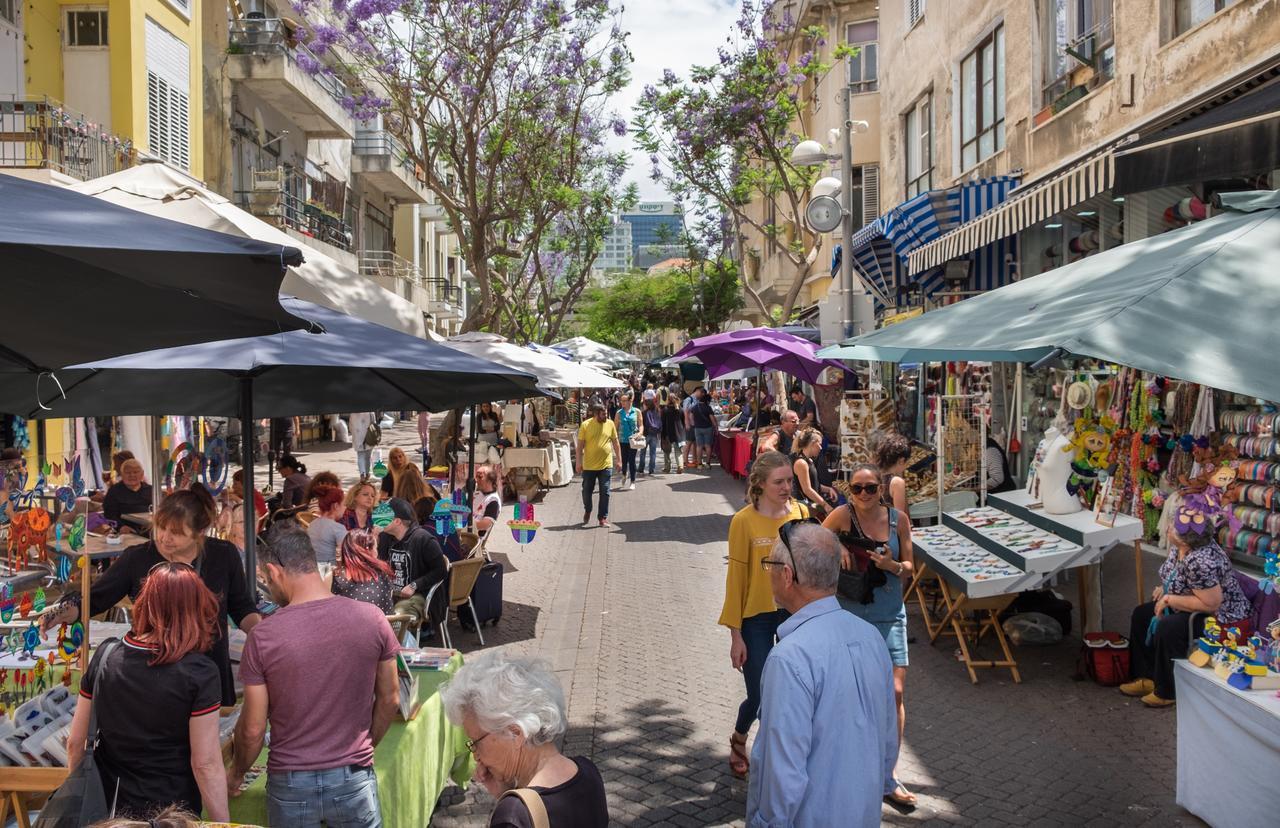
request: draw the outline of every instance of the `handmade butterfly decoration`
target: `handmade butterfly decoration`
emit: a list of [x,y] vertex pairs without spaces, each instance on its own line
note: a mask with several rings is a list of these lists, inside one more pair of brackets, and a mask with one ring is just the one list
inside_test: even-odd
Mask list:
[[38,614],[45,610],[47,603],[47,598],[43,587],[37,587],[34,593],[33,602],[33,611]]
[[534,506],[522,497],[514,508],[514,519],[507,522],[514,539],[522,545],[532,542],[541,523],[534,518]]
[[206,443],[206,449],[201,466],[201,476],[203,484],[212,494],[217,495],[221,493],[225,487],[229,468],[227,445],[222,438],[215,438]]
[[60,486],[55,491],[55,497],[58,501],[66,510],[70,510],[74,508],[76,497],[74,490],[69,486]]
[[79,551],[84,548],[86,535],[87,519],[84,513],[76,516],[72,524],[68,537],[68,541],[70,548],[74,551]]
[[31,442],[26,419],[13,415],[12,422],[11,432],[13,436],[13,445],[21,451],[25,452],[29,450],[31,446]]
[[64,583],[70,580],[71,562],[71,558],[64,554],[58,556],[55,572],[56,580],[59,582]]
[[72,463],[71,470],[71,487],[76,498],[85,495],[86,487],[81,467],[81,458],[77,455]]

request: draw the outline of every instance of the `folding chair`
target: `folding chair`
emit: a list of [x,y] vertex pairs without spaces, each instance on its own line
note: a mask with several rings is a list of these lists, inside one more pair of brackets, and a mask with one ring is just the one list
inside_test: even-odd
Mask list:
[[404,642],[406,633],[414,633],[415,639],[418,634],[419,628],[413,615],[406,613],[399,613],[397,614],[388,614],[386,617],[396,637],[397,641]]

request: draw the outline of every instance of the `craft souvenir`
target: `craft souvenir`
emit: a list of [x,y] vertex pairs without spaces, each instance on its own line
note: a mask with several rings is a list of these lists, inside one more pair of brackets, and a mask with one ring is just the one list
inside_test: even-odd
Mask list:
[[24,658],[35,658],[34,652],[40,643],[40,636],[38,627],[33,621],[30,626],[24,631],[22,641],[22,654]]
[[1083,506],[1092,504],[1098,479],[1099,472],[1107,468],[1115,423],[1105,416],[1096,421],[1088,417],[1082,417],[1076,421],[1073,432],[1068,444],[1062,451],[1071,455],[1071,472],[1067,484],[1067,491],[1080,499]]
[[529,543],[534,539],[536,531],[541,526],[540,522],[534,519],[534,508],[523,496],[514,508],[514,518],[507,523],[515,540],[522,545]]
[[391,508],[386,502],[378,504],[372,511],[371,516],[372,523],[379,529],[385,529],[396,518]]
[[71,475],[71,486],[73,493],[76,497],[80,497],[84,495],[86,490],[85,483],[81,469],[81,460],[77,454],[72,464]]
[[1200,469],[1200,473],[1190,479],[1184,478],[1181,493],[1185,501],[1191,503],[1208,517],[1215,529],[1225,525],[1237,533],[1243,525],[1231,507],[1238,495],[1236,483],[1238,476],[1237,462],[1238,454],[1230,445],[1194,450],[1193,455]]
[[460,527],[466,527],[469,523],[471,516],[471,509],[466,503],[462,502],[465,496],[462,491],[457,491],[452,498],[448,500],[453,518],[455,526]]
[[1222,649],[1221,639],[1222,631],[1214,617],[1209,615],[1206,619],[1203,635],[1196,642],[1196,646],[1188,657],[1188,661],[1195,667],[1206,667],[1210,665],[1213,656]]
[[1067,490],[1072,473],[1071,459],[1067,454],[1073,449],[1069,438],[1051,428],[1046,431],[1043,458],[1036,464],[1034,481],[1035,489],[1032,495],[1037,496],[1047,514],[1056,515],[1070,514],[1081,511],[1083,507],[1078,497]]
[[68,537],[68,544],[73,551],[79,551],[84,548],[87,520],[84,514],[76,516],[73,522]]
[[18,613],[20,617],[25,619],[30,616],[34,603],[30,593],[23,593],[18,606]]
[[451,508],[452,504],[451,499],[445,498],[438,501],[433,508],[432,517],[436,533],[439,537],[444,538],[455,533]]
[[221,493],[225,488],[229,467],[227,446],[223,438],[214,438],[207,443],[205,452],[201,464],[201,478],[204,485],[215,496]]
[[1094,393],[1089,381],[1075,381],[1066,390],[1066,402],[1069,407],[1078,411],[1088,408],[1094,402]]

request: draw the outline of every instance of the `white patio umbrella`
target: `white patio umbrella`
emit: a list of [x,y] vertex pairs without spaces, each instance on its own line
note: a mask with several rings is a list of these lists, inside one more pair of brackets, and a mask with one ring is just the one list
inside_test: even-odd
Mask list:
[[585,362],[596,362],[611,366],[617,366],[643,362],[640,358],[630,353],[595,341],[583,336],[578,336],[560,342],[554,343],[551,347],[564,350],[571,354],[573,359]]
[[608,374],[559,356],[510,343],[503,337],[491,333],[473,332],[448,338],[443,344],[460,351],[536,376],[540,387],[547,389],[562,388],[621,388],[624,383]]

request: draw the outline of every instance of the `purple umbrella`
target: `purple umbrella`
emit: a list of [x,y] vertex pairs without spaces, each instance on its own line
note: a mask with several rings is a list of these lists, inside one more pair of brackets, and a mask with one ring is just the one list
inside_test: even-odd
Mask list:
[[[769,328],[751,328],[711,335],[690,340],[677,354],[669,358],[673,363],[696,356],[706,367],[708,378],[747,368],[757,368],[761,370],[779,370],[813,384],[826,367],[846,368],[840,361],[816,357],[816,344],[778,330]],[[759,423],[759,395],[762,382],[756,384],[756,433],[753,442],[753,456],[758,443]]]

